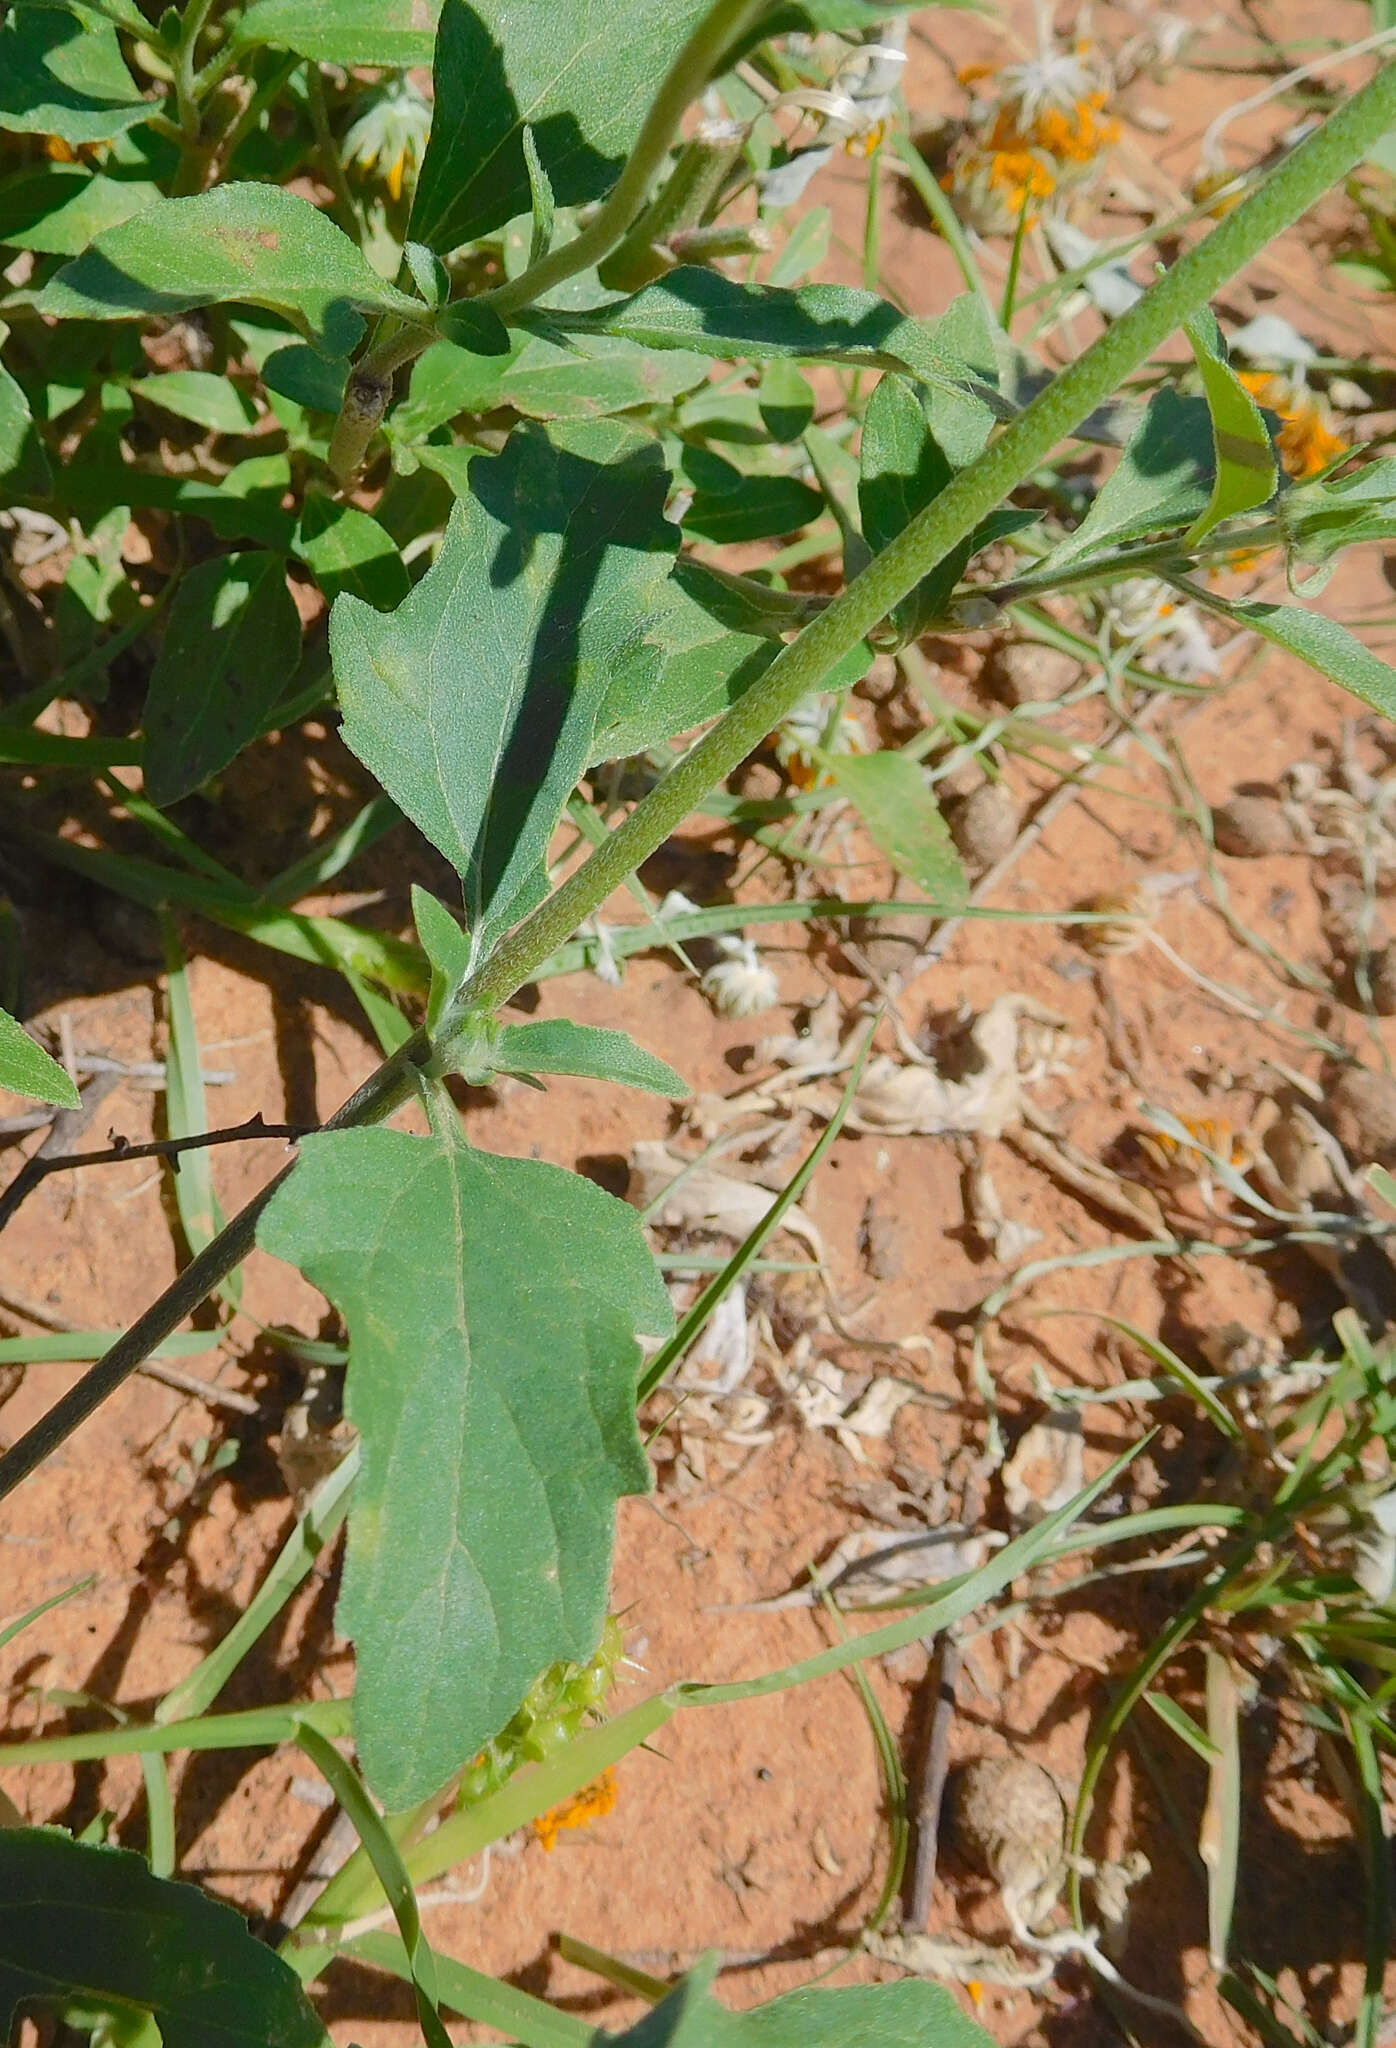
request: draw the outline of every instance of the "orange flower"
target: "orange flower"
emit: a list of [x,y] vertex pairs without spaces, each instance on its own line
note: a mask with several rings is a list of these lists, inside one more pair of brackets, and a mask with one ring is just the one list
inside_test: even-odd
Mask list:
[[1347,452],[1347,443],[1334,427],[1327,407],[1320,397],[1270,371],[1241,371],[1239,380],[1259,404],[1275,412],[1283,423],[1276,442],[1286,474],[1300,480],[1318,475]]
[[552,1853],[562,1830],[582,1827],[612,1811],[617,1803],[618,1790],[614,1768],[608,1767],[597,1779],[533,1820],[532,1825],[535,1833],[545,1851]]

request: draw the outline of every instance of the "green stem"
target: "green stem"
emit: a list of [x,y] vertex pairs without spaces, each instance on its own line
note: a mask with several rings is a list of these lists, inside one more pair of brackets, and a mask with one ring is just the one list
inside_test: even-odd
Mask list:
[[[504,1000],[671,835],[682,821],[918,582],[1028,477],[1075,428],[1225,283],[1349,172],[1396,119],[1396,65],[1387,65],[1057,379],[780,654],[765,675],[684,758],[575,874],[508,938],[462,991],[461,1009],[481,1008]],[[4,1497],[69,1435],[249,1252],[271,1187],[244,1209],[79,1384],[0,1459],[0,1499]],[[427,1044],[420,1031],[374,1073],[331,1119],[328,1128],[341,1129],[381,1120],[406,1098]],[[738,9],[732,0],[708,17],[724,16],[729,38]]]
[[[566,279],[597,264],[619,242],[641,208],[673,142],[686,109],[705,87],[722,56],[765,13],[770,0],[717,0],[675,60],[650,109],[634,147],[612,191],[583,232],[477,302],[501,314],[520,310]],[[356,473],[389,402],[395,372],[416,358],[437,337],[433,327],[394,330],[358,362],[350,378],[328,451],[329,468],[344,483]]]
[[676,58],[652,105],[618,182],[589,224],[571,241],[547,255],[482,300],[502,315],[532,304],[559,283],[598,263],[619,241],[647,199],[651,184],[663,165],[688,105],[704,90],[722,58],[767,12],[769,0],[717,0]]
[[195,60],[197,45],[212,9],[213,0],[191,0],[181,21],[173,66],[174,87],[182,145],[181,157],[172,188],[175,196],[198,190],[207,161],[200,146],[200,106]]
[[307,96],[321,169],[335,196],[331,215],[360,247],[363,241],[363,224],[356,209],[339,150],[331,131],[322,75],[319,64],[309,60],[306,65]]

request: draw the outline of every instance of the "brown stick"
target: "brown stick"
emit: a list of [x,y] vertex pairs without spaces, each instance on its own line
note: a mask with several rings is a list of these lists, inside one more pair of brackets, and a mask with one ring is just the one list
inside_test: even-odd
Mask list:
[[[258,1114],[239,1126],[187,1136],[132,1144],[121,1139],[107,1148],[81,1153],[58,1150],[66,1133],[60,1129],[64,1116],[80,1116],[85,1124],[91,1113],[84,1099],[83,1112],[64,1112],[55,1120],[49,1135],[0,1197],[0,1231],[11,1220],[25,1199],[50,1173],[90,1166],[149,1158],[175,1158],[184,1152],[229,1143],[266,1138],[301,1139],[311,1127],[300,1125],[270,1125]],[[90,1096],[100,1083],[94,1083]]]
[[957,1638],[952,1632],[942,1637],[936,1684],[936,1701],[930,1720],[921,1773],[919,1794],[914,1818],[915,1840],[910,1901],[902,1926],[909,1932],[924,1933],[928,1927],[938,1855],[939,1818],[948,1770],[949,1733],[956,1709],[956,1689],[963,1658]]

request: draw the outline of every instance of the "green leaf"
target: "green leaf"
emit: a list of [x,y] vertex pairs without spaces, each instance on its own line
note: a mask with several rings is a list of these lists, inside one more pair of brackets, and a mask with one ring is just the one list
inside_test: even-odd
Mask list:
[[858,496],[865,538],[875,553],[880,553],[951,480],[952,467],[930,431],[919,394],[905,378],[890,374],[881,379],[866,410],[862,436]]
[[1293,486],[1279,501],[1276,510],[1291,557],[1306,563],[1324,564],[1348,546],[1396,539],[1396,458],[1385,457],[1366,463],[1347,474]]
[[[927,504],[942,492],[954,471],[929,426],[921,396],[912,384],[898,375],[882,377],[866,411],[862,433],[858,498],[864,536],[875,555],[881,552]],[[968,538],[893,610],[892,618],[904,644],[917,638],[943,610],[967,563],[974,541]]]
[[[742,283],[714,270],[693,266],[679,268],[625,300],[586,314],[550,315],[560,328],[617,334],[652,348],[679,348],[708,356],[765,362],[780,359],[839,362],[861,367],[903,370],[927,382],[957,390],[967,383],[980,384],[936,339],[935,325],[904,314],[873,292],[835,285],[808,285],[792,290]],[[997,393],[983,385],[981,395],[1001,406]]]
[[414,367],[410,393],[391,416],[390,429],[400,438],[415,442],[461,414],[480,414],[507,405],[527,417],[552,421],[603,417],[643,406],[661,406],[704,382],[707,375],[706,358],[681,352],[656,356],[635,345],[605,337],[579,337],[576,345],[565,349],[543,338],[525,339],[515,335],[513,352],[505,356],[480,356],[447,341],[432,345]]
[[233,37],[240,48],[271,44],[321,63],[406,69],[431,63],[440,0],[255,0],[238,22]]
[[1142,1697],[1161,1721],[1205,1762],[1210,1764],[1217,1759],[1218,1752],[1212,1740],[1187,1711],[1169,1696],[1157,1691],[1146,1691]]
[[245,434],[256,422],[258,414],[255,404],[225,377],[202,371],[174,371],[136,380],[130,385],[131,392],[166,411],[220,433]]
[[292,1968],[250,1933],[238,1913],[189,1886],[153,1877],[142,1857],[128,1851],[80,1844],[56,1828],[0,1829],[0,2037],[12,2038],[21,2012],[33,2002],[53,2010],[75,1999],[131,2018],[152,2014],[165,2048],[321,2048],[327,2037]]
[[1251,629],[1269,641],[1297,655],[1389,719],[1396,720],[1396,669],[1376,656],[1336,620],[1300,606],[1222,600],[1207,588],[1179,579],[1179,585],[1193,601],[1238,626]]
[[[858,493],[864,535],[875,552],[880,552],[945,488],[955,471],[928,422],[926,401],[907,380],[891,374],[882,378],[865,414]],[[945,615],[953,593],[973,557],[988,545],[1037,523],[1039,514],[1007,504],[988,516],[971,535],[952,549],[890,615],[903,645],[914,640]]]
[[1211,418],[1214,446],[1215,479],[1209,502],[1183,537],[1182,546],[1190,549],[1224,520],[1268,503],[1275,493],[1279,475],[1272,438],[1258,405],[1229,365],[1215,318],[1208,309],[1184,324],[1203,384]]
[[342,503],[318,492],[307,496],[292,551],[310,568],[326,598],[332,601],[344,591],[382,611],[389,611],[406,600],[411,581],[396,544],[375,519],[352,504]]
[[468,495],[456,504],[437,560],[395,614],[383,618],[352,597],[336,599],[329,632],[347,743],[464,879],[477,961],[504,925],[522,887],[537,874],[564,803],[592,754],[598,714],[612,687],[638,692],[659,673],[659,654],[644,634],[672,564],[676,532],[662,517],[668,479],[656,443],[614,423],[592,422],[546,436],[535,427],[518,428],[498,458],[471,460]]
[[266,391],[283,396],[304,407],[336,414],[342,405],[349,367],[347,357],[328,359],[306,344],[294,343],[269,353],[259,371]]
[[430,964],[431,975],[426,1022],[429,1035],[435,1036],[449,1004],[465,980],[470,968],[471,943],[455,916],[434,896],[414,883],[411,889],[413,915],[420,942]]
[[422,317],[421,303],[382,280],[347,236],[308,201],[270,185],[234,183],[191,198],[166,199],[98,237],[93,246],[58,272],[37,296],[38,312],[60,318],[137,318],[228,302],[258,305],[283,313],[327,356],[347,356],[359,341],[364,329],[361,307],[414,319]]
[[683,521],[686,530],[716,544],[729,544],[785,535],[805,527],[824,511],[823,495],[794,477],[735,473],[740,488],[718,492],[697,492]]
[[538,157],[559,205],[573,206],[598,198],[611,187],[638,133],[654,91],[707,7],[707,0],[610,0],[603,9],[590,0],[553,0],[545,7],[512,5],[510,0],[447,0],[441,15],[434,64],[434,122],[414,201],[410,234],[442,252],[484,235],[530,209],[531,193],[523,141],[525,123],[531,128]]
[[319,1770],[354,1829],[391,1906],[416,1998],[418,2022],[427,2048],[454,2048],[442,2022],[437,2000],[436,1958],[422,1930],[415,1891],[401,1860],[398,1844],[371,1800],[359,1776],[330,1739],[308,1722],[297,1731],[297,1743]]
[[610,2048],[855,2048],[980,2048],[988,2048],[990,2037],[961,2011],[944,1987],[909,1977],[897,1983],[839,1988],[806,1988],[740,2012],[731,2012],[708,1994],[716,1964],[716,1959],[699,1965],[671,1994],[622,2034],[605,2036]]
[[551,1073],[606,1080],[676,1099],[687,1097],[692,1091],[679,1074],[665,1062],[641,1048],[625,1032],[579,1025],[564,1018],[503,1027],[490,1053],[490,1063],[497,1071],[519,1073]]
[[968,897],[967,881],[946,825],[920,765],[908,756],[895,752],[831,756],[827,764],[843,792],[855,806],[877,845],[897,870],[916,882],[936,908],[951,913],[963,907]]
[[100,234],[143,210],[161,197],[159,187],[150,182],[91,173],[83,165],[48,163],[17,172],[0,184],[0,244],[52,254],[77,255]]
[[209,776],[226,766],[259,732],[295,668],[300,652],[300,618],[286,585],[284,559],[271,551],[222,555],[185,573],[169,610],[162,647],[151,675],[145,710],[145,787],[152,802],[164,808],[198,788]]
[[115,28],[97,13],[70,1],[66,10],[37,7],[10,10],[0,30],[0,131],[59,136],[72,146],[106,141],[147,119],[157,106],[141,97],[123,59]]
[[80,1100],[78,1090],[64,1069],[35,1042],[12,1015],[0,1008],[0,1086],[14,1093],[70,1109],[78,1108]]
[[315,1135],[260,1222],[259,1243],[303,1269],[345,1314],[351,1337],[345,1409],[362,1434],[363,1471],[352,1510],[339,1624],[357,1643],[355,1727],[363,1770],[385,1805],[396,1811],[432,1794],[509,1719],[531,1682],[551,1661],[591,1657],[604,1621],[617,1497],[646,1489],[650,1478],[635,1419],[638,1334],[667,1334],[673,1315],[634,1210],[585,1180],[541,1161],[493,1158],[440,1131],[426,1138],[381,1128]]
[[47,496],[52,488],[52,475],[46,452],[36,433],[28,401],[22,388],[0,363],[0,482],[13,497]]
[[1048,557],[1045,566],[1057,569],[1107,549],[1189,525],[1208,508],[1215,480],[1215,454],[1210,413],[1206,400],[1179,395],[1171,386],[1164,386],[1151,398],[1142,419],[1079,527]]
[[731,630],[688,594],[676,579],[663,589],[647,637],[658,647],[662,664],[657,678],[630,672],[619,673],[608,689],[599,712],[591,764],[644,752],[725,712],[765,671],[779,650],[779,642],[767,636]]
[[765,365],[758,389],[758,399],[762,421],[774,441],[787,444],[797,441],[811,422],[815,408],[814,393],[806,380],[792,362],[784,358],[775,358]]
[[555,221],[555,197],[551,183],[541,161],[531,127],[525,124],[521,137],[529,183],[532,221],[528,259],[530,267],[547,255],[552,245]]

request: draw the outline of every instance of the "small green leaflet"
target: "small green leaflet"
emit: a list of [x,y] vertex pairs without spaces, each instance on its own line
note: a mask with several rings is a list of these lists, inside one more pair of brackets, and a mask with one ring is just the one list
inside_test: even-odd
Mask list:
[[331,601],[345,591],[383,612],[402,604],[410,591],[410,579],[397,546],[375,518],[354,505],[340,502],[319,492],[307,495],[292,550],[312,571],[325,597]]
[[170,608],[160,652],[151,675],[145,710],[145,782],[150,800],[163,808],[189,793],[227,764],[259,733],[296,666],[302,642],[299,615],[286,584],[284,558],[270,551],[223,555],[193,567],[183,577]]
[[1202,586],[1179,578],[1178,585],[1192,600],[1235,625],[1255,631],[1274,644],[1295,654],[1391,720],[1396,720],[1396,668],[1381,660],[1335,619],[1300,606],[1223,600]]
[[243,49],[270,43],[321,63],[406,69],[431,63],[440,0],[255,0],[235,23],[234,40]]
[[793,476],[746,474],[733,468],[733,488],[716,491],[698,491],[682,521],[686,530],[714,544],[732,544],[791,534],[810,524],[825,509],[822,495]]
[[329,636],[347,743],[463,878],[477,962],[517,911],[519,891],[537,875],[563,806],[591,757],[598,716],[609,691],[639,694],[659,676],[660,653],[646,635],[672,564],[678,533],[662,516],[668,480],[656,442],[618,423],[597,421],[553,431],[518,427],[498,458],[474,457],[436,562],[395,613],[384,617],[351,596],[335,600]]
[[158,104],[142,97],[123,59],[114,26],[98,13],[71,0],[66,8],[35,6],[10,10],[0,30],[0,131],[58,136],[74,147],[106,141],[147,120]]
[[566,349],[542,337],[513,335],[510,354],[480,355],[449,342],[434,343],[413,368],[411,390],[389,418],[390,431],[399,439],[416,442],[459,414],[477,414],[508,405],[525,416],[542,420],[586,419],[667,402],[704,382],[709,371],[705,357],[678,351],[657,354],[606,336],[583,336]]
[[906,371],[928,383],[958,391],[969,387],[996,411],[1012,412],[995,390],[973,375],[937,341],[934,323],[916,320],[872,292],[836,285],[806,285],[793,290],[742,283],[716,271],[694,266],[679,268],[625,300],[584,315],[553,316],[560,327],[621,335],[652,348],[680,348],[709,356],[765,362],[785,358]]
[[1278,471],[1272,438],[1257,404],[1229,365],[1215,317],[1207,309],[1184,324],[1203,384],[1211,418],[1215,457],[1215,476],[1210,501],[1182,538],[1181,547],[1190,549],[1224,520],[1269,503],[1278,485]]
[[575,1024],[566,1018],[503,1026],[488,1056],[496,1071],[526,1074],[547,1073],[605,1080],[680,1100],[692,1092],[681,1076],[665,1062],[641,1048],[625,1032]]
[[953,914],[967,902],[968,884],[944,820],[919,763],[896,751],[872,754],[831,756],[827,764],[839,786],[859,812],[875,842],[897,870],[917,883],[935,909]]
[[422,303],[380,279],[348,236],[310,202],[268,184],[233,183],[190,198],[166,199],[99,236],[91,248],[59,270],[38,295],[37,311],[60,318],[138,318],[231,301],[262,306],[284,314],[327,357],[348,355],[365,330],[361,308],[396,314],[411,321],[423,317]]
[[525,124],[531,129],[538,162],[560,206],[572,206],[601,197],[615,180],[637,134],[656,86],[708,5],[702,0],[547,0],[547,4],[518,5],[516,0],[444,0],[435,51],[433,127],[416,192],[409,234],[444,254],[529,210],[532,196],[523,140]]
[[[929,427],[920,394],[906,378],[886,374],[880,381],[866,411],[861,442],[858,500],[864,536],[874,555],[879,553],[946,487],[954,471]],[[969,558],[972,539],[965,540],[895,608],[892,617],[904,643],[915,639],[940,615]]]
[[1203,399],[1182,396],[1166,384],[1150,400],[1143,418],[1079,527],[1048,556],[1046,566],[1060,568],[1126,543],[1181,527],[1200,517],[1210,503],[1215,480],[1215,452],[1209,408]]
[[127,2027],[147,2013],[155,2019],[165,2048],[323,2048],[327,2037],[294,1971],[263,1943],[254,1939],[239,1914],[188,1885],[155,1878],[138,1853],[79,1843],[56,1828],[0,1828],[0,2039],[15,2039],[20,2012],[32,2004],[52,2010],[71,2001],[118,2012]]
[[814,415],[815,401],[813,390],[793,362],[786,358],[774,358],[765,365],[758,389],[758,400],[762,421],[774,441],[788,444],[797,441],[809,425]]
[[17,1094],[72,1110],[79,1106],[79,1092],[65,1070],[36,1043],[12,1015],[0,1008],[0,1087]]
[[273,1198],[258,1228],[262,1248],[299,1265],[345,1314],[351,1337],[345,1408],[363,1436],[363,1469],[353,1503],[339,1624],[357,1645],[355,1729],[363,1770],[386,1807],[398,1811],[432,1794],[508,1720],[539,1671],[558,1658],[586,1661],[603,1626],[618,1496],[647,1489],[650,1476],[634,1417],[640,1334],[667,1335],[673,1313],[634,1210],[582,1178],[541,1161],[495,1158],[469,1148],[444,1119],[429,1138],[381,1128],[326,1133],[305,1140],[297,1169]]
[[529,266],[536,264],[549,252],[552,243],[555,218],[555,199],[551,183],[541,161],[531,127],[524,125],[521,138],[530,188],[532,221],[528,261]]
[[430,893],[414,883],[411,889],[412,910],[419,940],[430,964],[431,975],[426,1021],[428,1035],[434,1038],[449,1005],[467,977],[470,965],[470,940],[450,910]]
[[28,401],[22,388],[0,363],[0,482],[13,497],[47,496],[52,488],[52,474],[45,450],[36,432]]
[[1346,547],[1396,538],[1396,458],[1384,457],[1365,463],[1346,474],[1296,486],[1283,495],[1276,509],[1291,557],[1305,563],[1324,564]]
[[157,374],[134,381],[130,387],[133,394],[169,412],[221,433],[242,434],[255,424],[258,416],[256,405],[227,378],[208,372],[189,370]]

